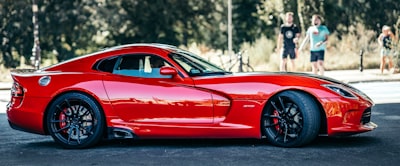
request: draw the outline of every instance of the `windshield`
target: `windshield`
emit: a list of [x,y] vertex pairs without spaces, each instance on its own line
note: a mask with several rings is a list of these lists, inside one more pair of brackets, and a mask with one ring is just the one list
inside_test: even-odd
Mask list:
[[228,72],[211,63],[196,55],[192,53],[181,50],[176,50],[178,51],[170,54],[171,58],[177,63],[191,76],[200,76],[217,75],[221,75],[228,74],[231,72]]

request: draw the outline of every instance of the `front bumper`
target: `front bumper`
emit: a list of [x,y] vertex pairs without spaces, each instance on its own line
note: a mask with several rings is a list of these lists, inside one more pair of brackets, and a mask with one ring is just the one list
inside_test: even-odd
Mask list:
[[368,100],[359,99],[335,98],[328,98],[330,99],[325,99],[321,102],[326,114],[327,124],[327,136],[340,136],[351,135],[371,131],[379,127],[375,123],[371,122],[371,114],[373,105],[372,101]]

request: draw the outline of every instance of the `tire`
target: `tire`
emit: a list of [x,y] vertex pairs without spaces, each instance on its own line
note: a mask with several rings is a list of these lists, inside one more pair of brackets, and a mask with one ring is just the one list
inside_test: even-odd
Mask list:
[[261,129],[268,141],[274,145],[284,147],[297,147],[305,145],[311,142],[317,137],[320,127],[320,113],[319,108],[315,101],[308,95],[304,93],[295,91],[285,91],[273,96],[268,102],[263,112],[261,120]]
[[105,119],[98,104],[91,98],[86,95],[79,93],[74,92],[62,95],[52,102],[47,113],[46,120],[47,128],[50,134],[55,141],[65,148],[71,149],[75,149],[86,148],[94,145],[99,142],[102,138],[104,131],[104,124]]

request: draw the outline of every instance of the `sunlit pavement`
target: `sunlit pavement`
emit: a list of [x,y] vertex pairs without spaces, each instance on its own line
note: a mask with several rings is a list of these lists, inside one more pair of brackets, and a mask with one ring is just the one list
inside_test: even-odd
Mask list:
[[5,113],[6,109],[6,106],[9,101],[11,97],[10,96],[10,90],[0,90],[0,113]]

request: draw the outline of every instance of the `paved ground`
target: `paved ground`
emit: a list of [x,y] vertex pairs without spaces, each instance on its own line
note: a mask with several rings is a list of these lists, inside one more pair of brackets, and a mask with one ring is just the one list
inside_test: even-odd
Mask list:
[[362,72],[358,70],[343,70],[327,71],[324,75],[347,83],[369,82],[386,81],[400,81],[400,73],[390,73],[386,70],[382,75],[379,69],[369,69]]

